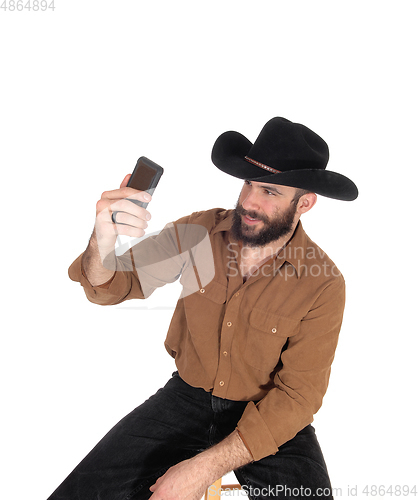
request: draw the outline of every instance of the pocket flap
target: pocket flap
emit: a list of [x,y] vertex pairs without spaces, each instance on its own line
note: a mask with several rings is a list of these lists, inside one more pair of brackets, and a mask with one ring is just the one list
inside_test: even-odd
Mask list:
[[227,294],[227,287],[215,281],[213,281],[195,293],[201,296],[214,302],[218,304],[222,304],[226,302]]
[[264,310],[254,308],[250,315],[249,321],[251,326],[256,329],[268,334],[289,337],[294,335],[298,332],[300,321],[264,311]]

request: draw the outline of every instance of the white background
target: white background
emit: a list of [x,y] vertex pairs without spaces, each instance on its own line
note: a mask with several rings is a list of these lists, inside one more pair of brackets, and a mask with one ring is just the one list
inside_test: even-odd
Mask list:
[[322,199],[302,221],[307,232],[332,258],[347,278],[347,308],[328,393],[314,423],[334,485],[346,499],[348,486],[361,497],[365,485],[414,485],[417,480],[417,270],[416,203],[418,174],[417,27],[414,1],[360,1],[161,1],[55,0],[55,12],[6,12],[0,8],[0,144],[2,211],[1,455],[2,460],[1,499],[45,499],[113,424],[165,383],[175,366],[162,345],[179,290],[177,285],[156,292],[147,302],[134,301],[109,308],[88,303],[80,286],[68,280],[67,267],[84,250],[93,227],[96,201],[104,190],[116,188],[142,154],[165,167],[165,174],[149,208],[153,215],[150,232],[189,212],[218,206],[233,207],[242,183],[221,173],[211,164],[210,153],[215,139],[225,130],[237,130],[253,141],[266,121],[277,115],[309,126],[328,141],[331,156],[328,168],[350,176],[359,186],[360,198],[352,203]]

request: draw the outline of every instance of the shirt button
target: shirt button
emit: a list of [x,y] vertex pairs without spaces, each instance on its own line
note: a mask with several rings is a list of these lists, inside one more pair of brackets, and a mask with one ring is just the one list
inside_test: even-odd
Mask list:
[[205,289],[200,289],[200,293],[203,293],[201,294],[205,293]]
[[224,381],[220,381],[219,384],[220,386],[224,386]]
[[277,331],[278,330],[274,327],[274,329],[273,327],[271,331],[273,331],[271,332],[275,334]]
[[224,356],[227,356],[228,354],[227,350],[226,352],[225,350],[223,353]]
[[230,327],[232,326],[232,322],[227,322],[227,326]]
[[235,295],[235,297],[238,297],[240,294],[238,291]]

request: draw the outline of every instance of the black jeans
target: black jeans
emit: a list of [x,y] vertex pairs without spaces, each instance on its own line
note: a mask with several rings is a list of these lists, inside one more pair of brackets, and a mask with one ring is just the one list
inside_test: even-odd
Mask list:
[[[176,372],[166,385],[153,396],[121,420],[96,446],[49,498],[49,500],[139,500],[147,499],[152,495],[148,488],[173,465],[191,457],[220,441],[232,432],[241,416],[247,403],[221,399],[201,389],[194,388],[185,383]],[[243,487],[240,498],[245,499],[244,492],[252,499],[269,498],[293,499],[314,497],[324,499],[332,498],[330,483],[325,463],[313,427],[309,425],[278,449],[277,453],[247,465],[234,472]]]

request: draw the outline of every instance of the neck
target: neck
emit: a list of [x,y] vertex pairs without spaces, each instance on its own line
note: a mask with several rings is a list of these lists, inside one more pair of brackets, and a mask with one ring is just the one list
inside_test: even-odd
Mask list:
[[241,248],[239,265],[244,281],[245,281],[260,267],[273,256],[278,254],[288,243],[294,234],[298,221],[297,221],[292,230],[286,235],[264,246],[255,247],[244,245]]

